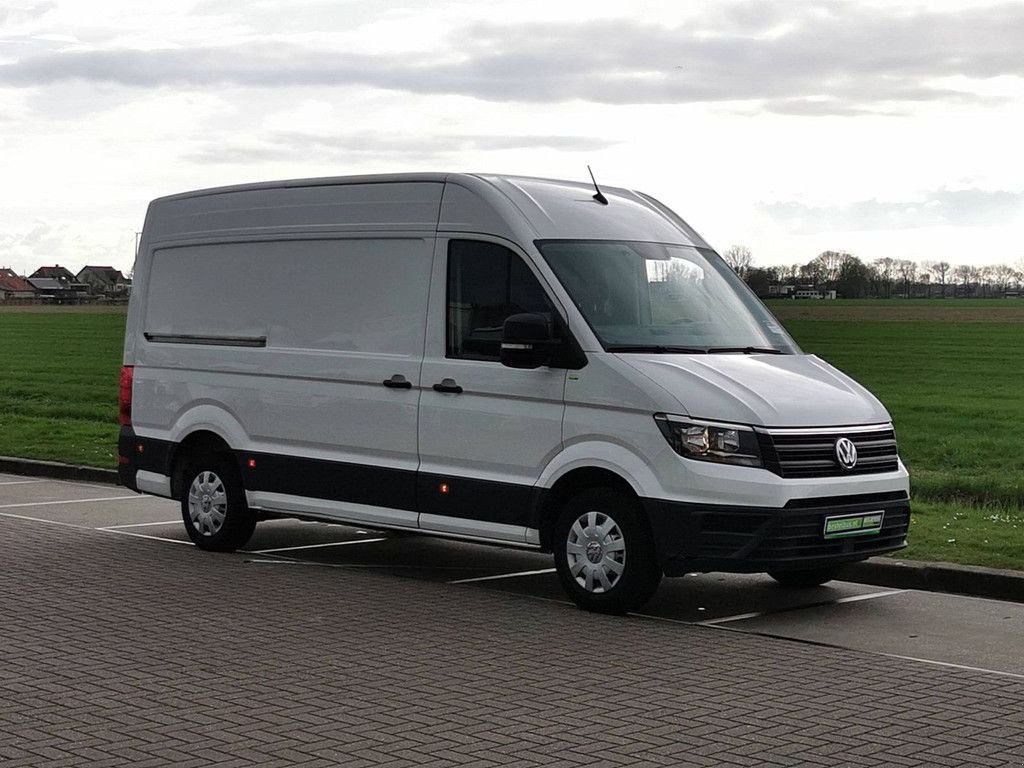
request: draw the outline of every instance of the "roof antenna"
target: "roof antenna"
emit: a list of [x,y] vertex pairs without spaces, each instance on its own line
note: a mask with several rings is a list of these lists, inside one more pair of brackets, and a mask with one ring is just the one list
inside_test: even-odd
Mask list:
[[596,192],[592,197],[599,203],[603,205],[607,205],[610,203],[600,190],[589,164],[587,167],[594,185]]

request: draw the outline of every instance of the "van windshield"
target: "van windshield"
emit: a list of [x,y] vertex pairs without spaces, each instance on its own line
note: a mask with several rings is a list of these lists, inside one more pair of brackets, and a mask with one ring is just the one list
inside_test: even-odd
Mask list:
[[757,353],[798,354],[798,346],[736,274],[713,251],[681,245],[628,241],[568,240],[545,240],[535,243],[607,351],[667,353]]

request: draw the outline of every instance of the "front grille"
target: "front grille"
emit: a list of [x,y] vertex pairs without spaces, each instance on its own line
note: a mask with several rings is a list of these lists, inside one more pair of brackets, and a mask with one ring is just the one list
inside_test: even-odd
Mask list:
[[[785,478],[809,478],[869,474],[895,471],[898,467],[897,448],[894,430],[890,425],[883,425],[866,431],[860,428],[845,431],[841,428],[825,431],[769,430],[767,434],[771,449],[765,466]],[[852,441],[857,448],[857,463],[852,469],[846,469],[840,465],[836,453],[836,441],[845,437]]]

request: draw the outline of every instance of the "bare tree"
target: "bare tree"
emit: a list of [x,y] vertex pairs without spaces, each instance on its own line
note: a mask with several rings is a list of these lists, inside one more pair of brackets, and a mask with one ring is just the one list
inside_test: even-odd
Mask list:
[[896,261],[895,265],[897,272],[904,284],[904,294],[908,299],[911,295],[911,287],[916,278],[918,267],[915,261],[905,259],[901,259]]
[[813,271],[820,276],[820,280],[832,288],[834,288],[843,266],[851,257],[850,253],[828,250],[819,254],[812,262],[815,266]]
[[942,261],[932,263],[930,268],[931,272],[935,275],[938,280],[941,287],[940,290],[940,297],[944,297],[947,277],[951,269],[951,265],[948,262]]
[[970,286],[975,274],[975,268],[969,265],[958,265],[954,268],[952,273],[954,277],[963,287],[963,294],[966,298],[970,292]]
[[1004,294],[1015,280],[1016,274],[1012,268],[1004,264],[992,267],[992,279],[994,280],[996,289],[999,294]]
[[738,245],[733,245],[721,255],[726,262],[736,273],[742,277],[746,275],[752,264],[753,260],[751,252],[746,246]]
[[885,257],[874,260],[873,265],[877,275],[879,282],[883,289],[886,297],[890,297],[893,279],[896,271],[896,261],[890,257]]

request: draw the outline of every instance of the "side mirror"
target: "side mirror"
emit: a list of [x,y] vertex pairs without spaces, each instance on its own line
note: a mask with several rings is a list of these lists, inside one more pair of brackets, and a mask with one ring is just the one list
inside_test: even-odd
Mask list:
[[549,313],[521,313],[507,317],[503,325],[500,353],[501,363],[508,367],[523,369],[534,369],[548,363],[557,347],[561,344],[561,340],[556,337],[553,318]]

